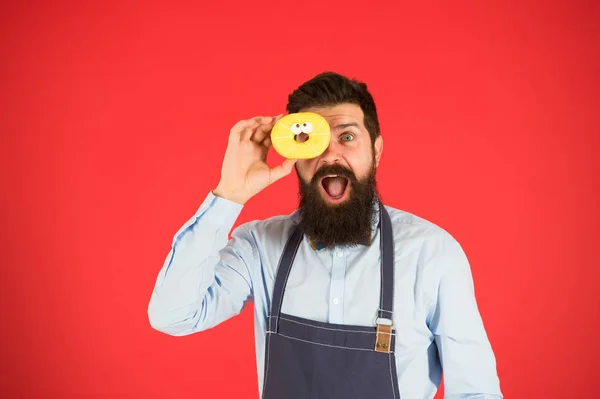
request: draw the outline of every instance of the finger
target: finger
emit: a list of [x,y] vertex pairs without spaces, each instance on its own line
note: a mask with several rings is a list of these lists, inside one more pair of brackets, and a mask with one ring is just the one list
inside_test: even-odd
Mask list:
[[272,117],[272,118],[271,122],[259,125],[256,129],[251,138],[251,140],[256,142],[258,143],[262,143],[265,139],[266,137],[270,136],[270,132],[271,132],[277,120],[276,117]]
[[261,143],[264,146],[268,149],[272,144],[271,138],[269,134]]
[[290,174],[297,159],[287,159],[280,164],[270,169],[269,182],[270,184]]
[[[262,144],[268,148],[271,146],[271,142],[270,135],[275,125],[285,114],[280,114],[275,116],[274,115],[272,122],[268,124],[268,129],[263,127],[260,132],[255,132],[255,137],[253,136],[254,140]],[[265,140],[269,140],[266,143]]]
[[238,122],[231,128],[230,135],[230,139],[232,140],[239,141],[241,138],[242,133],[245,129],[252,128],[258,126],[259,123],[255,120],[254,119],[251,119],[247,120],[243,120]]
[[240,134],[240,141],[246,141],[250,139],[258,125],[252,125],[245,128],[244,128]]
[[274,125],[284,116],[286,115],[284,114],[280,114],[276,116],[274,116],[273,125]]
[[273,118],[269,116],[258,116],[253,118],[252,119],[257,123],[252,125],[251,125],[250,129],[246,128],[242,131],[240,138],[240,140],[244,141],[246,140],[250,140],[256,131],[258,127],[262,126],[271,122]]
[[258,116],[253,118],[252,119],[256,121],[260,124],[264,124],[272,122],[273,116]]
[[272,129],[273,124],[269,123],[270,124],[263,125],[259,125],[254,131],[250,139],[255,142],[257,143],[261,143],[269,134]]

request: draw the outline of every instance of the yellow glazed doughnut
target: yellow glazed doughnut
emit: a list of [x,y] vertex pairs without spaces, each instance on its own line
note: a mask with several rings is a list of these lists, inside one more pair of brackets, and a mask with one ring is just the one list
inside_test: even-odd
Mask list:
[[[291,113],[283,117],[276,123],[271,132],[271,140],[273,148],[283,157],[293,159],[308,159],[316,157],[323,153],[327,148],[329,144],[331,135],[330,131],[330,127],[326,119],[318,114],[310,112]],[[304,142],[297,141],[297,139],[307,138],[301,133],[305,133],[308,137]]]

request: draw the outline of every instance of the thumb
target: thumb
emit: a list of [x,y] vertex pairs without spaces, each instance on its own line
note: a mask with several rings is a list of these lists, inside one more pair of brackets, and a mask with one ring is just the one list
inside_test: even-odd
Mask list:
[[295,163],[296,163],[297,159],[287,159],[280,164],[270,169],[270,174],[269,183],[272,183],[288,175],[292,170]]

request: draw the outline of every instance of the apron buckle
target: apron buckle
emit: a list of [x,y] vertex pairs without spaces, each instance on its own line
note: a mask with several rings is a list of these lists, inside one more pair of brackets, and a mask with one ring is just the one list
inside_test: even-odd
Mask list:
[[377,326],[376,335],[375,351],[380,352],[386,353],[390,353],[391,347],[392,328],[393,328],[392,320],[388,319],[377,318],[376,322]]

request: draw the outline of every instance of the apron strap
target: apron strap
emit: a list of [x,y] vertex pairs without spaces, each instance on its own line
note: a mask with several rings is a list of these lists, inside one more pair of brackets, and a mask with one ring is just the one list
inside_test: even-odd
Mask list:
[[304,236],[303,231],[300,225],[296,225],[292,234],[288,240],[285,246],[277,269],[272,298],[271,310],[270,310],[267,328],[269,332],[275,333],[278,332],[278,323],[282,305],[284,292],[292,265],[300,244]]
[[383,319],[388,319],[391,323],[393,312],[394,284],[394,240],[392,226],[390,217],[387,211],[381,202],[379,203],[380,225],[380,242],[381,264],[381,276],[380,299],[380,304],[378,312],[378,318]]

